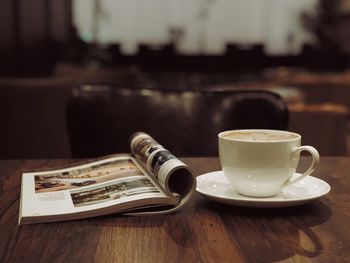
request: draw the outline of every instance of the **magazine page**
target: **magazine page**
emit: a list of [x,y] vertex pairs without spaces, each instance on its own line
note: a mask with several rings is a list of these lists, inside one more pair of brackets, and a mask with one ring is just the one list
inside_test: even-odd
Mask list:
[[138,132],[131,136],[130,140],[131,150],[132,153],[135,157],[159,183],[165,190],[175,195],[180,196],[181,200],[180,204],[173,209],[167,211],[163,211],[163,213],[167,212],[171,212],[178,209],[188,201],[194,192],[196,185],[196,181],[192,172],[189,167],[177,158],[161,145],[156,140],[146,133]]
[[38,221],[53,221],[78,218],[88,216],[93,216],[128,210],[137,207],[146,207],[152,205],[175,205],[178,201],[168,195],[146,172],[131,155],[124,155],[92,162],[69,168],[47,171],[23,173],[22,178],[22,183],[20,213],[19,223],[30,223]]

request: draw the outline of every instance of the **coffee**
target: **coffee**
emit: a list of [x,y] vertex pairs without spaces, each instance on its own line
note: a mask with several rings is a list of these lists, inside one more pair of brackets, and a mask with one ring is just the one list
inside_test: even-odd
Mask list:
[[252,131],[246,130],[248,131],[233,131],[224,135],[225,138],[229,139],[246,141],[263,142],[280,141],[298,139],[299,135],[293,133],[274,131]]
[[[250,130],[233,130],[222,132],[218,134],[219,152],[220,162],[224,175],[231,184],[233,189],[239,194],[252,197],[267,197],[279,194],[284,187],[299,181],[310,174],[314,169],[319,160],[319,155],[316,149],[311,146],[301,146],[301,135],[287,131],[271,130]],[[298,165],[300,154],[303,150],[310,153],[312,157],[312,161],[308,169],[302,174],[294,174]]]

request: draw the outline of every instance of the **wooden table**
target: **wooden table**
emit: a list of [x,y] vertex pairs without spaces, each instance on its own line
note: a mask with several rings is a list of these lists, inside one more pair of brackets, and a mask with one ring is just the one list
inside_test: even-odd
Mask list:
[[[196,194],[186,207],[175,214],[149,217],[131,217],[115,215],[65,222],[17,226],[19,203],[21,169],[32,169],[55,168],[77,162],[73,160],[14,160],[0,161],[0,262],[176,262],[270,262],[275,261],[298,262],[350,262],[350,157],[324,157],[314,174],[328,182],[332,188],[330,193],[318,201],[298,207],[266,209],[242,208],[216,203]],[[197,175],[203,173],[220,169],[217,158],[182,158],[186,163],[191,166]],[[306,166],[308,160],[302,158],[301,168]]]

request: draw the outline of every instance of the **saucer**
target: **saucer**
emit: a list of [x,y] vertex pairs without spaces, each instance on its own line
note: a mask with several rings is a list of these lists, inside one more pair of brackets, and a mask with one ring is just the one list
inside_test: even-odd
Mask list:
[[[216,172],[207,173],[196,177],[197,183],[196,191],[212,200],[225,204],[249,207],[284,207],[300,205],[317,199],[327,194],[331,188],[328,183],[318,178],[312,176],[308,176],[297,182],[291,185],[289,185],[283,188],[280,194],[272,197],[260,198],[249,197],[241,195],[234,191],[225,177],[222,171],[214,171]],[[296,173],[292,176],[292,180],[301,174]]]

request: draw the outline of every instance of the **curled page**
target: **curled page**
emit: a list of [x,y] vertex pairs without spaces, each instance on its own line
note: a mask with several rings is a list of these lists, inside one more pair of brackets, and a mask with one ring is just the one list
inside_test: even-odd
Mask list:
[[181,197],[179,205],[174,208],[164,211],[132,213],[135,214],[141,215],[152,214],[161,214],[173,212],[183,206],[190,198],[195,191],[196,181],[192,172],[188,166],[178,159],[149,135],[143,132],[139,132],[132,135],[130,139],[131,151],[135,157],[148,172],[165,190],[173,195]]

